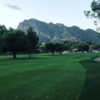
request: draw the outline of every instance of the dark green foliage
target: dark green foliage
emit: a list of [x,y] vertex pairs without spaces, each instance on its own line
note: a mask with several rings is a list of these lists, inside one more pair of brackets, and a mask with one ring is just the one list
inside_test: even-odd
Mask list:
[[52,43],[46,43],[46,45],[45,46],[47,51],[53,53],[51,54],[55,54],[56,50],[56,44]]
[[2,41],[3,43],[2,38],[0,38],[0,55],[3,51],[2,47],[3,49],[3,45]]
[[56,50],[57,53],[58,51],[61,55],[62,53],[65,49],[65,47],[63,43],[57,43],[55,44]]
[[25,33],[19,30],[12,30],[7,33],[5,33],[4,37],[3,35],[4,45],[4,50],[7,52],[11,52],[13,55],[14,60],[16,58],[16,54],[20,52],[24,52],[28,50],[28,41],[26,35],[24,34]]
[[27,35],[28,43],[28,48],[29,58],[31,58],[31,53],[33,53],[33,51],[36,51],[34,50],[38,48],[38,45],[39,39],[36,33],[32,28],[31,26],[27,31]]
[[65,47],[63,43],[46,43],[45,47],[47,51],[53,53],[51,54],[55,54],[57,52],[61,54],[62,54],[62,53],[65,49]]
[[73,42],[71,41],[64,41],[65,50],[71,50],[71,49]]
[[39,41],[39,39],[36,33],[32,28],[31,26],[27,31],[27,37],[29,41],[29,43],[32,49],[35,49],[36,48]]
[[70,50],[77,49],[79,51],[89,51],[89,47],[90,43],[89,42],[79,41],[74,41],[76,42],[72,41],[65,41],[64,44],[65,44],[65,48],[66,50]]
[[96,50],[100,50],[100,43],[96,43],[96,45],[95,43],[93,48]]
[[4,43],[2,37],[6,32],[8,32],[7,28],[3,25],[0,25],[0,54],[4,53],[3,52],[3,45]]
[[4,34],[4,33],[8,31],[6,27],[4,25],[0,25],[0,36]]
[[97,0],[98,1],[93,0],[93,2],[91,4],[91,8],[93,12],[98,13],[97,11],[100,10],[100,2]]
[[36,49],[39,39],[36,33],[36,32],[33,31],[32,28],[29,28],[27,32],[27,35],[24,35],[26,34],[22,31],[17,29],[10,28],[8,31],[5,26],[1,25],[3,26],[0,26],[0,36],[1,34],[0,39],[0,53],[4,52],[6,53],[10,53],[12,54],[14,59],[16,58],[16,54],[19,53],[32,53],[34,49]]
[[80,41],[66,41],[63,43],[46,43],[45,47],[47,51],[53,53],[53,54],[57,52],[61,54],[63,51],[70,51],[70,52],[74,50],[75,49],[76,49],[80,52],[81,50],[82,52],[87,51],[87,53],[90,49],[90,46],[92,46],[92,43],[88,42]]
[[88,44],[84,42],[80,42],[78,46],[78,50],[81,51],[89,51],[89,45]]

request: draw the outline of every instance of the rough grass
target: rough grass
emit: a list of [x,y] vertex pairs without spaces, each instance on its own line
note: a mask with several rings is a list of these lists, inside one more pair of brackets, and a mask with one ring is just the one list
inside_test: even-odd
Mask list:
[[[53,56],[46,54],[33,55],[33,59],[29,60],[28,58],[27,60],[27,55],[25,56],[18,56],[18,59],[16,60],[12,60],[10,56],[1,56],[0,59],[0,100],[83,100],[83,99],[80,98],[83,98],[84,96],[84,100],[92,100],[93,99],[86,99],[85,91],[90,92],[92,91],[86,87],[90,87],[94,90],[95,89],[91,87],[98,84],[99,85],[96,80],[99,80],[99,70],[98,70],[100,63],[95,63],[91,61],[91,58],[97,56],[97,54],[84,54],[79,53],[75,54],[70,54]],[[96,77],[95,73],[97,72],[94,72],[92,75],[91,70],[91,68],[93,69],[92,71],[94,71],[94,69],[95,65],[99,66],[95,68],[95,70],[97,70],[98,73]],[[87,83],[87,78],[89,82],[89,84],[87,84]],[[93,83],[92,78],[95,82],[96,83]],[[89,66],[93,65],[92,66],[92,67]],[[89,85],[90,83],[91,85],[91,86]],[[92,80],[92,84],[91,83]]]
[[96,62],[92,60],[95,58],[91,58],[93,59],[85,60],[80,62],[84,67],[86,70],[86,77],[83,89],[82,94],[81,92],[80,100],[100,100],[100,62]]

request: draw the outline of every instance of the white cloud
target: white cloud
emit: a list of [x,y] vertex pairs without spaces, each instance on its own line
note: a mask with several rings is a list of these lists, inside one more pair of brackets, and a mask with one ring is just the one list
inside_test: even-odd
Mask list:
[[22,10],[21,7],[20,7],[17,5],[9,4],[5,4],[5,6],[11,9],[16,10]]

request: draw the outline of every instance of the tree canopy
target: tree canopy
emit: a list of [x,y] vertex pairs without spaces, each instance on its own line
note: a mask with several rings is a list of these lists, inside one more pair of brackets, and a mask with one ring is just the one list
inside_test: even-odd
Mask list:
[[24,33],[25,32],[23,32],[19,30],[14,30],[10,31],[4,34],[3,38],[4,44],[4,48],[5,52],[11,52],[13,55],[14,60],[16,58],[16,54],[20,52],[24,52],[28,50],[28,45],[27,38]]
[[98,24],[98,20],[100,20],[100,0],[93,0],[91,3],[90,10],[85,10],[84,12],[87,17],[90,18],[94,19],[94,24],[97,25]]
[[16,59],[16,54],[19,53],[27,53],[31,54],[33,51],[33,49],[35,49],[38,43],[39,39],[35,31],[32,30],[32,28],[29,28],[27,32],[27,35],[25,34],[26,33],[20,30],[16,29],[9,28],[11,29],[7,30],[5,26],[0,26],[1,31],[0,29],[1,34],[0,39],[0,52],[2,51],[4,52],[8,52],[12,54],[14,59]]

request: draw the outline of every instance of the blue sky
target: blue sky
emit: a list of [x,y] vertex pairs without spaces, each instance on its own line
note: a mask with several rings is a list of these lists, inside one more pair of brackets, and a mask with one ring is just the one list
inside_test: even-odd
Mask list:
[[84,29],[89,28],[95,28],[95,27],[92,20],[88,19],[84,16],[84,10],[89,9],[91,4],[92,0],[0,0],[0,24],[3,24],[7,26],[7,27],[11,27],[16,28],[19,23],[26,19],[33,18],[43,21],[57,23],[62,23],[68,26],[71,26],[76,25]]

